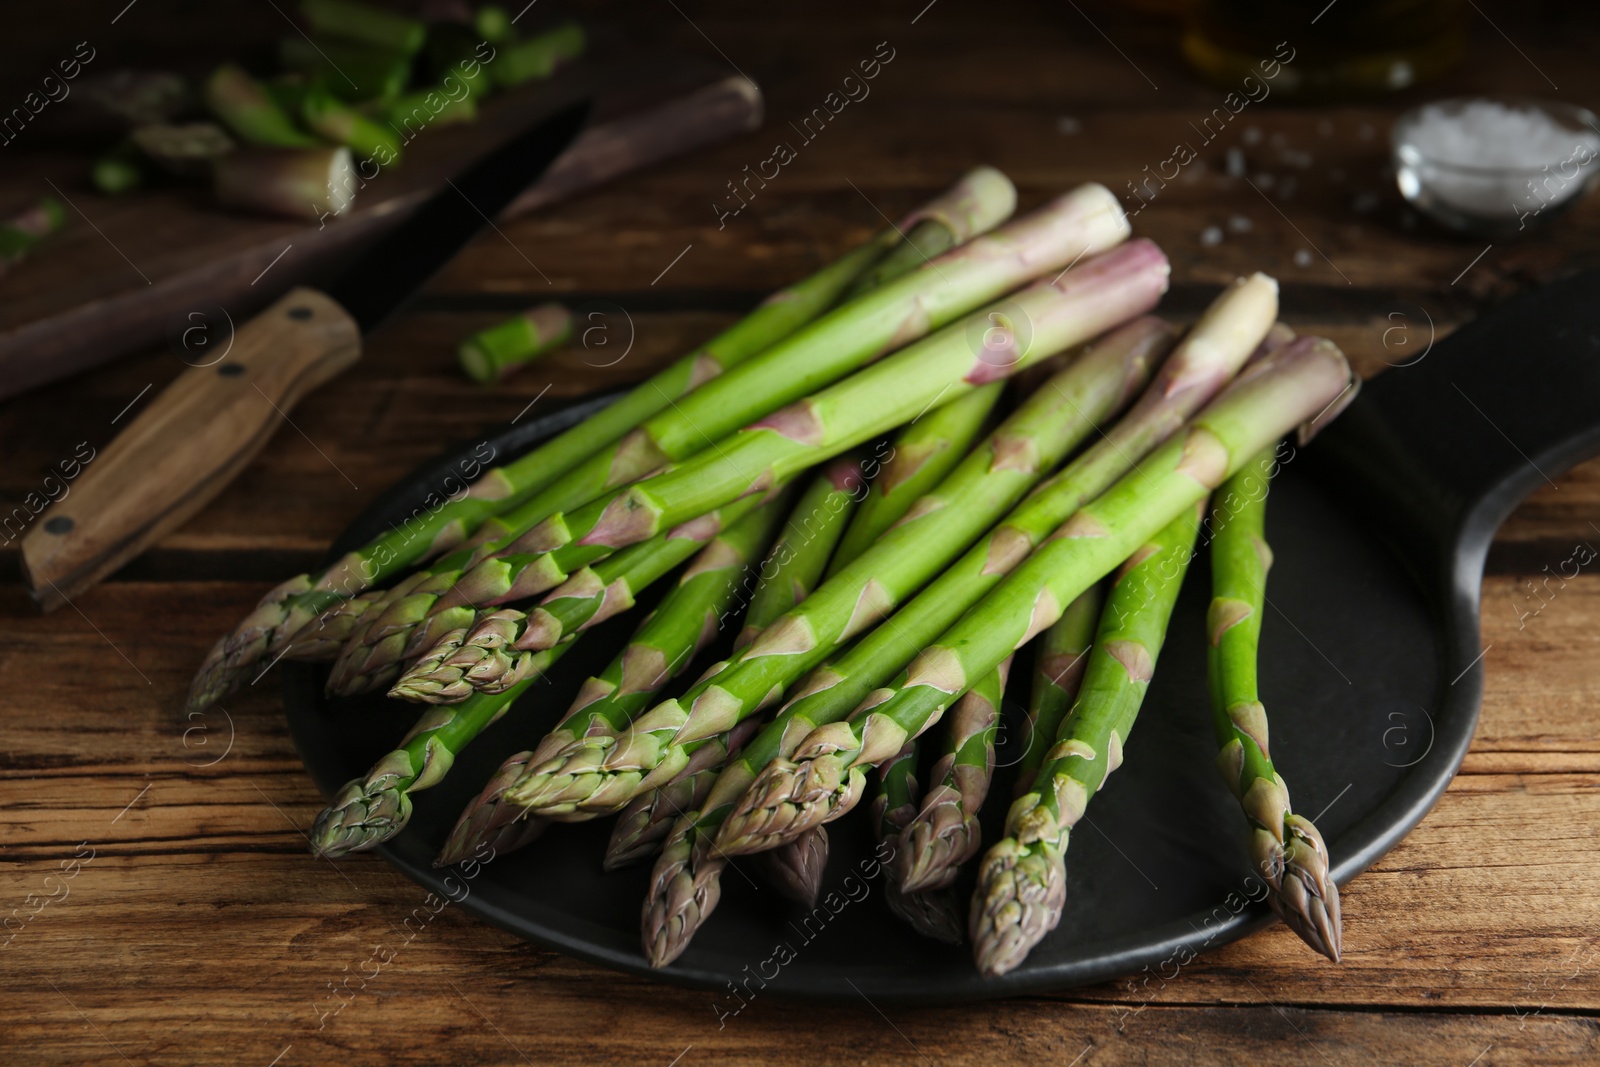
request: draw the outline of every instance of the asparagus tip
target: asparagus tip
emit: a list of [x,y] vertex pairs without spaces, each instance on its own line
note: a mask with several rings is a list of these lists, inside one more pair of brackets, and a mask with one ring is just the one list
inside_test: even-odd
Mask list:
[[818,826],[781,846],[761,854],[759,858],[761,871],[783,896],[808,908],[814,907],[820,894],[829,851],[828,835],[825,827]]
[[1066,876],[1063,853],[1043,842],[1027,845],[1009,837],[992,847],[984,858],[969,915],[969,932],[977,967],[985,977],[999,977],[1021,964],[1033,947],[1058,924],[1064,908]]
[[1270,903],[1288,927],[1314,950],[1336,963],[1340,962],[1342,951],[1342,917],[1338,887],[1331,877],[1328,853],[1320,834],[1310,820],[1291,814],[1285,820],[1286,839],[1281,874],[1269,898]]
[[324,858],[335,859],[353,852],[371,848],[390,839],[403,829],[411,817],[412,805],[407,792],[387,781],[382,784],[372,784],[366,779],[354,779],[342,788],[328,808],[319,814],[309,837],[312,853]]
[[808,830],[839,817],[852,808],[863,794],[867,779],[861,767],[847,767],[839,756],[831,755],[794,762],[780,758],[771,762],[750,786],[721,826],[716,841],[717,848],[730,856],[762,852],[792,841]]

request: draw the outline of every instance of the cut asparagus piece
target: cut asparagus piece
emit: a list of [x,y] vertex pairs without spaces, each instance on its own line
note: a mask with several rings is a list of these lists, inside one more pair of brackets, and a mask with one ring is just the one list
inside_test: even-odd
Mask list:
[[[319,814],[309,838],[313,852],[331,858],[371,848],[392,838],[404,828],[412,814],[411,794],[435,785],[446,775],[461,750],[508,711],[517,699],[539,679],[535,674],[500,694],[475,694],[462,704],[427,710],[397,748],[379,759],[364,776],[350,781],[337,793],[329,807]],[[540,663],[540,674],[556,662],[571,645],[546,651]]]
[[421,22],[389,10],[350,0],[302,0],[300,8],[313,32],[342,38],[411,55],[420,50],[426,39],[426,29]]
[[520,42],[502,44],[499,51],[487,65],[495,84],[508,88],[531,80],[549,78],[559,65],[574,60],[583,54],[586,44],[586,36],[582,27],[577,22],[568,22],[552,30]]
[[[1100,423],[1108,420],[1147,379],[1152,366],[1170,347],[1172,333],[1159,319],[1147,318],[1116,331],[1036,391],[944,484],[913,507],[905,521],[773,626],[805,636],[802,642],[771,642],[765,637],[726,664],[717,666],[683,696],[660,704],[639,720],[598,763],[593,759],[577,762],[572,773],[587,775],[601,767],[615,782],[596,782],[598,804],[651,787],[676,775],[703,739],[760,710],[849,639],[870,626],[940,571]],[[840,666],[857,658],[854,649],[827,670],[815,673],[810,685],[826,688],[852,676]],[[858,698],[832,704],[839,718],[854,708]],[[987,572],[988,552],[970,564],[980,577]],[[885,681],[905,660],[882,668]]]
[[139,152],[169,174],[186,177],[208,174],[217,159],[233,150],[234,142],[220,126],[210,122],[178,124],[154,124],[137,128],[130,135],[130,139]]
[[1019,794],[1029,788],[1078,692],[1100,615],[1104,594],[1102,586],[1097,583],[1068,605],[1061,618],[1045,632],[1038,645],[1027,720],[1022,741],[1024,748],[1017,765],[1015,792]]
[[826,388],[754,422],[710,450],[664,472],[604,495],[572,512],[551,516],[519,540],[518,551],[532,555],[526,562],[490,559],[468,574],[448,597],[492,604],[527,596],[558,584],[577,566],[653,535],[660,530],[831,457],[910,419],[942,394],[954,398],[1090,338],[1152,308],[1166,288],[1168,263],[1155,245],[1139,240],[1114,248],[1049,281],[1036,283],[1000,304],[972,314]]
[[[478,535],[483,539],[496,527],[502,535],[467,558],[474,572],[457,578],[455,561],[441,561],[433,576],[415,579],[352,638],[346,655],[363,657],[372,666],[383,653],[359,646],[383,643],[419,653],[432,643],[390,641],[395,631],[411,629],[432,613],[495,602],[489,591],[504,592],[524,563],[495,559],[499,554],[538,556],[529,550],[538,544],[529,527],[715,442],[713,435],[738,427],[737,415],[765,413],[804,390],[806,382],[842,376],[851,361],[863,361],[894,341],[894,331],[915,333],[927,327],[919,309],[932,297],[923,291],[935,283],[914,276],[883,291],[868,296],[780,342],[731,373],[712,378],[680,401],[657,402],[657,415],[634,420],[631,432],[610,437],[590,459],[574,463],[561,478]],[[970,229],[986,228],[1013,202],[1014,193],[1002,175],[980,168],[956,187],[971,186],[980,193],[966,222]],[[989,242],[992,251],[1038,245],[1037,232],[1033,241]],[[579,567],[604,553],[589,553],[567,563]],[[970,281],[955,262],[945,262],[947,270]],[[984,279],[994,270],[976,272]]]
[[[389,691],[397,699],[431,703],[456,703],[475,691],[491,693],[509,688],[537,666],[539,652],[572,641],[578,634],[632,607],[638,594],[706,546],[717,546],[715,551],[697,561],[688,578],[705,570],[718,571],[710,581],[714,589],[737,577],[751,552],[758,552],[770,538],[789,494],[778,494],[776,500],[763,504],[761,496],[746,497],[621,553],[575,575],[528,614],[511,608],[487,612],[465,620],[465,626],[445,632]],[[344,694],[367,691],[399,671],[398,665],[386,665],[356,676],[332,676],[329,681],[330,691]],[[351,660],[340,660],[338,666],[353,669]],[[441,614],[430,621],[446,620]]]
[[[145,182],[144,161],[141,153],[128,141],[110,150],[95,161],[91,169],[91,184],[104,195],[113,196],[139,188]],[[0,261],[0,275],[4,270],[4,263]]]
[[720,830],[717,845],[734,856],[777,846],[807,829],[839,817],[860,799],[866,768],[896,752],[907,737],[918,736],[969,685],[1061,616],[1063,608],[1180,513],[1194,505],[1262,448],[1299,423],[1322,419],[1353,391],[1350,368],[1338,348],[1329,341],[1307,336],[1252,364],[1225,392],[1184,429],[1103,494],[1079,510],[993,590],[917,656],[892,685],[871,694],[847,721],[822,728],[800,743],[794,760],[775,760],[747,792]]
[[513,40],[515,35],[513,20],[505,8],[495,5],[485,5],[478,8],[473,14],[473,27],[482,38],[496,44]]
[[892,455],[885,461],[845,533],[836,559],[830,564],[826,577],[831,577],[876,542],[880,536],[908,512],[915,502],[938,485],[964,459],[980,436],[1004,388],[1004,382],[994,382],[917,417],[895,437]]
[[398,164],[401,153],[400,135],[391,126],[373,121],[322,87],[313,87],[306,92],[302,102],[301,116],[307,127],[329,141],[346,146],[362,162],[370,161],[380,167]]
[[742,630],[734,643],[736,648],[746,647],[767,626],[808,596],[828,565],[851,514],[867,488],[860,458],[854,454],[836,459],[809,484],[762,565],[759,584],[751,596]]
[[880,845],[887,846],[888,856],[883,871],[885,900],[891,912],[922,935],[951,944],[960,944],[964,939],[964,928],[953,894],[949,891],[907,892],[901,883],[898,867],[902,848],[901,834],[919,809],[920,792],[915,775],[917,744],[909,740],[899,753],[878,767],[878,787],[872,802],[872,819]]
[[945,889],[953,883],[963,865],[976,854],[982,839],[977,816],[987,796],[994,769],[994,742],[1010,665],[1009,657],[958,699],[949,720],[945,750],[929,775],[931,784],[916,815],[901,832],[901,849],[895,861],[904,891],[915,893]]
[[203,92],[206,104],[235,134],[248,143],[269,147],[294,148],[313,148],[319,146],[319,141],[296,126],[292,118],[279,107],[265,88],[236,64],[225,63],[216,69],[206,81]]
[[[485,473],[464,497],[431,501],[401,524],[317,574],[298,575],[267,593],[251,614],[213,646],[192,683],[187,706],[192,710],[207,707],[237,687],[255,665],[283,655],[297,633],[307,630],[305,656],[321,655],[328,643],[317,638],[319,630],[353,630],[356,619],[385,598],[350,601],[365,590],[398,575],[428,554],[450,548],[475,531],[487,541],[519,529],[518,521],[536,522],[549,512],[534,497],[593,452],[613,442],[657,412],[667,408],[707,380],[743,362],[797,329],[829,305],[860,273],[882,256],[896,235],[889,230],[811,276],[773,295],[751,314],[612,403],[513,462]],[[447,589],[457,570],[474,560],[471,550],[417,576],[417,584],[432,579]],[[556,509],[578,502],[558,497],[551,502]],[[355,188],[352,182],[328,185],[330,190]],[[347,167],[350,153],[337,149]]]
[[1310,820],[1292,811],[1287,786],[1270,759],[1267,714],[1257,691],[1257,663],[1267,575],[1273,557],[1265,539],[1264,516],[1270,475],[1277,463],[1270,448],[1223,484],[1215,499],[1218,528],[1211,546],[1213,598],[1208,611],[1208,678],[1219,750],[1216,764],[1242,807],[1250,827],[1248,842],[1252,862],[1269,888],[1268,901],[1287,926],[1316,951],[1338,963],[1342,941],[1339,891],[1331,876],[1329,853],[1320,833]]
[[218,202],[225,207],[284,217],[312,221],[345,215],[353,204],[357,186],[354,166],[349,150],[343,146],[296,149],[252,149],[225,154],[215,162],[213,171],[214,193]]
[[1065,854],[1069,833],[1109,774],[1122,763],[1124,747],[1152,677],[1181,584],[1194,550],[1202,508],[1188,508],[1135,552],[1113,585],[1099,623],[1080,692],[1031,786],[1014,801],[1007,814],[1006,838],[991,847],[981,863],[979,881],[969,912],[969,930],[978,969],[986,976],[998,976],[1016,967],[1039,941],[1058,924],[1065,902]]
[[458,347],[458,357],[463,370],[475,381],[486,384],[496,383],[514,371],[565,344],[571,339],[573,331],[573,315],[567,308],[557,302],[545,302],[501,323],[473,334]]

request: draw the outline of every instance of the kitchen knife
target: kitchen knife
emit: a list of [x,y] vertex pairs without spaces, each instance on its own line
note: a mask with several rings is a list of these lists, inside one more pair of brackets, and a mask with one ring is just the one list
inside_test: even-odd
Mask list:
[[369,247],[326,292],[299,286],[237,329],[223,359],[180,374],[82,473],[69,495],[51,507],[22,541],[22,572],[29,591],[45,611],[52,610],[112,572],[199,511],[251,461],[301,397],[355,363],[361,353],[361,336],[374,330],[540,175],[577,137],[591,106],[586,100],[545,119],[485,156],[419,207],[412,217]]

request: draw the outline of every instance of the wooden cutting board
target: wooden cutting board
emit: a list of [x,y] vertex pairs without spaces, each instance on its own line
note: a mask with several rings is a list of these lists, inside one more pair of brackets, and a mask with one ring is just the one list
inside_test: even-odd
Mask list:
[[0,399],[133,352],[180,339],[190,315],[221,307],[238,322],[297,284],[326,279],[365,242],[401,220],[456,173],[508,135],[584,95],[596,99],[589,130],[502,217],[515,217],[643,166],[755,128],[762,122],[762,96],[754,83],[692,59],[658,53],[591,58],[559,71],[556,77],[487,101],[476,123],[425,130],[405,150],[403,161],[370,181],[347,216],[323,225],[234,214],[213,206],[207,188],[159,188],[115,198],[100,196],[86,183],[89,157],[49,151],[11,156],[0,180],[0,211],[11,214],[55,189],[69,202],[67,227],[0,281]]

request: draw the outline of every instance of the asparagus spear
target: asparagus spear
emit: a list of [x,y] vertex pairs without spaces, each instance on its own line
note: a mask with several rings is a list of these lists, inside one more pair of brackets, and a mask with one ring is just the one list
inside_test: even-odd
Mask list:
[[487,783],[483,791],[467,805],[434,863],[435,867],[450,866],[478,854],[480,845],[489,845],[497,857],[520,848],[539,837],[547,825],[547,820],[525,817],[525,809],[500,802],[504,792],[521,774],[532,752],[524,751],[508,757]]
[[760,583],[752,594],[743,627],[735,642],[735,648],[747,647],[764,628],[810,594],[829,562],[852,512],[866,486],[859,457],[853,455],[837,458],[806,487],[783,531],[762,564]]
[[[1137,405],[1104,439],[1043,486],[943,574],[889,627],[878,627],[813,683],[832,690],[816,713],[829,722],[843,717],[1001,580],[1005,573],[1076,509],[1111,485],[1229,380],[1268,331],[1276,312],[1276,282],[1259,274],[1226,288],[1186,336]],[[984,528],[1048,467],[1029,458],[1035,433],[1009,438],[1006,423],[989,446],[993,461],[974,471],[965,466],[951,480],[993,468],[981,477],[988,486],[1004,485],[1004,468],[1019,467],[1015,494],[986,507],[963,491],[939,492],[957,506],[912,509],[916,520],[890,531],[881,543],[778,623],[741,658],[676,701],[663,702],[620,738],[602,765],[620,780],[601,789],[605,803],[671,776],[692,749],[693,742],[762,707],[803,673],[821,663],[839,644],[881,619]],[[1073,388],[1055,378],[1035,396],[1054,394],[1085,422]],[[1120,330],[1104,348],[1150,336],[1149,323]],[[931,537],[960,533],[935,554]],[[958,529],[963,517],[979,523],[969,531]],[[788,640],[771,640],[787,630],[798,636]]]
[[469,377],[480,383],[492,384],[568,342],[573,334],[573,315],[567,308],[557,302],[544,302],[512,318],[476,333],[462,342],[457,351],[460,364]]
[[1154,671],[1182,581],[1192,557],[1202,508],[1188,507],[1134,553],[1114,583],[1098,626],[1080,692],[1028,791],[1016,798],[1008,812],[1005,838],[990,848],[980,867],[980,880],[969,912],[969,930],[979,971],[989,977],[1003,974],[1020,964],[1032,947],[1058,924],[1065,902],[1065,854],[1069,833],[1109,774],[1122,763],[1124,747]]
[[514,39],[515,33],[513,22],[505,8],[495,5],[485,5],[478,8],[473,14],[473,25],[477,33],[486,40],[495,43],[507,42]]
[[1350,368],[1336,345],[1307,336],[1254,363],[1178,436],[1166,443],[1094,501],[1079,510],[993,590],[918,655],[892,686],[874,692],[853,714],[852,720],[823,726],[799,744],[795,759],[774,761],[746,793],[719,832],[717,845],[733,855],[764,850],[844,813],[859,800],[865,768],[895,753],[907,737],[918,736],[970,682],[991,670],[1026,641],[1059,619],[1063,608],[1189,506],[1193,506],[1256,452],[1297,424],[1322,417],[1352,393]]
[[283,68],[304,74],[341,98],[354,102],[371,102],[380,106],[397,98],[410,79],[412,56],[403,52],[321,36],[314,39],[297,35],[279,39],[278,57]]
[[[750,315],[646,381],[610,405],[513,462],[486,472],[465,497],[440,500],[437,496],[405,522],[317,574],[298,575],[268,593],[249,616],[213,646],[191,685],[188,708],[203,708],[235,689],[256,666],[283,653],[297,634],[309,628],[313,635],[311,655],[318,644],[313,633],[323,626],[348,628],[354,621],[335,609],[363,591],[400,573],[429,553],[451,547],[476,530],[490,538],[516,529],[524,505],[533,505],[531,523],[545,516],[544,504],[532,498],[598,449],[613,442],[656,413],[666,409],[701,384],[733,368],[799,328],[830,304],[859,274],[884,254],[895,235],[889,230],[795,285],[774,294]],[[463,567],[474,558],[470,550],[415,578],[416,583],[447,574],[442,589],[453,579],[452,567]],[[382,597],[350,606],[357,615]],[[348,167],[349,151],[338,151]],[[503,524],[493,521],[505,512]]]
[[[539,677],[534,674],[499,694],[475,694],[462,704],[427,710],[397,748],[379,759],[364,776],[348,782],[335,796],[330,806],[319,815],[309,836],[313,852],[331,858],[374,847],[401,832],[412,814],[412,793],[436,784],[447,774],[458,752],[502,716]],[[572,646],[568,645],[547,651],[540,660],[540,675]]]
[[526,596],[558,584],[577,566],[654,535],[657,531],[828,458],[910,419],[943,393],[959,396],[1117,325],[1151,308],[1165,289],[1168,269],[1165,257],[1151,243],[1140,240],[1115,248],[1052,280],[1037,283],[999,305],[978,312],[748,426],[711,450],[664,472],[609,493],[572,512],[551,516],[524,536],[518,549],[532,556],[526,562],[491,559],[467,574],[447,598],[496,603]]
[[[506,536],[471,556],[472,572],[458,577],[443,560],[432,579],[419,579],[352,639],[349,652],[376,666],[375,652],[358,653],[354,645],[384,642],[395,632],[411,629],[428,616],[465,605],[473,607],[543,590],[515,587],[515,578],[527,565],[523,559],[501,560],[498,555],[537,557],[543,550],[542,536],[528,527],[716,443],[716,438],[872,358],[884,348],[927,331],[931,306],[941,317],[965,309],[964,301],[986,292],[1017,266],[1006,263],[1016,249],[1042,254],[1070,239],[1098,234],[1096,215],[1084,223],[1082,205],[1065,204],[1008,227],[999,235],[974,244],[826,316],[728,374],[706,381],[687,398],[657,405],[655,417],[641,417],[582,462],[574,462],[559,479],[505,520]],[[1015,190],[992,168],[978,168],[944,196],[959,201],[962,188],[972,189],[973,213],[964,219],[970,231],[981,233],[1011,209]],[[411,653],[423,652],[430,643],[404,642]],[[573,564],[578,567],[598,557],[592,553]]]
[[[1146,320],[1122,329],[1034,395],[940,489],[915,505],[904,522],[887,533],[875,546],[768,629],[753,645],[675,700],[665,701],[645,715],[608,751],[579,759],[563,773],[592,781],[597,793],[587,802],[607,808],[675,776],[695,746],[772,702],[795,680],[830,656],[835,648],[873,624],[947,564],[1109,413],[1116,410],[1147,373],[1150,354],[1162,351],[1170,336],[1160,320]],[[543,804],[531,784],[516,795],[529,804]],[[987,554],[974,564],[980,575],[987,570]],[[570,790],[552,780],[551,787],[568,797]]]
[[1018,764],[1015,791],[1019,794],[1029,788],[1078,692],[1100,614],[1104,591],[1097,583],[1068,605],[1060,620],[1046,631],[1039,643],[1024,739],[1025,748]]
[[1208,671],[1215,728],[1220,748],[1217,764],[1250,823],[1249,851],[1269,888],[1268,902],[1290,928],[1315,950],[1338,963],[1342,939],[1339,892],[1330,874],[1329,852],[1319,832],[1309,819],[1292,812],[1287,787],[1270,760],[1267,715],[1257,693],[1257,658],[1267,575],[1272,557],[1263,533],[1269,471],[1276,465],[1270,449],[1224,483],[1217,495],[1219,526],[1211,547],[1213,595],[1208,614]]
[[871,486],[844,535],[839,554],[829,566],[827,577],[832,576],[870,547],[890,526],[903,517],[915,502],[940,483],[965,458],[982,431],[1001,394],[1004,383],[994,382],[929,412],[912,421],[895,439],[892,454]]
[[504,45],[488,66],[496,85],[509,88],[530,80],[549,78],[558,66],[581,56],[586,46],[586,36],[581,26],[575,22],[568,22],[552,30],[524,41]]
[[960,944],[964,939],[963,926],[952,892],[907,892],[901,883],[897,862],[902,850],[901,834],[919,809],[920,792],[915,776],[917,743],[909,740],[899,753],[878,767],[878,788],[872,802],[872,818],[879,841],[890,848],[890,857],[883,869],[885,899],[892,913],[924,936],[952,944]]
[[391,126],[373,121],[320,86],[314,86],[307,91],[302,102],[301,116],[307,127],[329,141],[348,147],[354,155],[363,161],[371,161],[380,166],[398,164],[401,153],[400,135]]
[[426,29],[421,22],[388,10],[349,0],[302,0],[300,7],[313,32],[339,37],[412,55],[421,49],[426,39]]
[[[729,580],[728,568],[743,567],[747,556],[766,543],[781,514],[781,493],[780,500],[763,504],[761,496],[750,496],[637,545],[575,575],[528,614],[507,608],[482,614],[472,625],[446,634],[389,691],[397,699],[442,704],[459,702],[475,691],[493,693],[513,685],[537,666],[539,652],[573,640],[579,633],[633,606],[637,594],[709,544],[717,548],[697,561],[686,577],[706,571],[716,572],[708,581],[713,590]],[[360,679],[333,677],[329,686],[342,692],[365,691],[398,672],[397,666],[387,666]],[[717,536],[731,526],[725,538]]]
[[231,152],[217,159],[213,166],[213,188],[216,199],[222,206],[309,221],[344,215],[353,204],[356,190],[355,168],[348,148],[327,146],[292,150],[263,148]]
[[893,862],[899,871],[903,890],[914,893],[948,888],[954,881],[962,865],[976,853],[982,838],[977,816],[987,795],[994,768],[994,741],[1010,664],[1009,657],[957,700],[949,721],[945,750],[931,771],[932,786],[924,796],[918,814],[901,830],[901,850]]
[[246,142],[271,147],[306,148],[318,147],[320,141],[297,128],[289,115],[279,108],[265,88],[236,64],[224,63],[216,69],[206,81],[203,92],[206,104],[233,132]]

